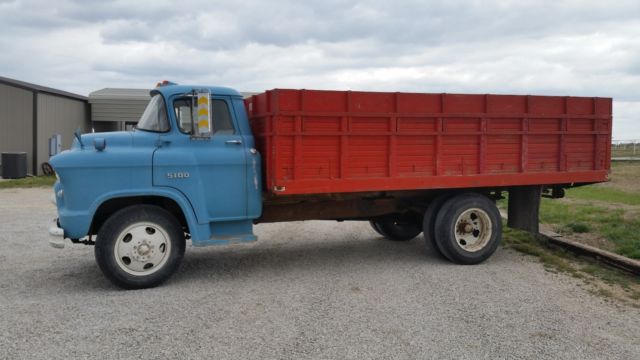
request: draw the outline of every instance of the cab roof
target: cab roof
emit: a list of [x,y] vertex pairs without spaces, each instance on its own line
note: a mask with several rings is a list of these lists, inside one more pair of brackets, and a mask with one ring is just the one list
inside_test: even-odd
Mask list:
[[184,94],[190,92],[195,89],[208,89],[212,95],[223,96],[229,96],[242,97],[242,95],[237,91],[231,88],[215,86],[186,85],[185,85],[165,85],[154,88],[150,91],[151,95],[156,93],[160,93],[166,98],[175,95]]

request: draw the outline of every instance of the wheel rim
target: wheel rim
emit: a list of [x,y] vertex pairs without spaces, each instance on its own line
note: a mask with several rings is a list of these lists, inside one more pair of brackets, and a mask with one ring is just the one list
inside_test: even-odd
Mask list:
[[476,252],[481,250],[488,244],[492,234],[492,224],[488,213],[481,209],[477,208],[472,208],[465,211],[459,215],[455,223],[455,236],[457,245],[464,250],[468,252]]
[[114,254],[116,261],[120,268],[131,275],[140,276],[149,275],[161,269],[168,259],[171,251],[171,245],[170,238],[166,231],[154,224],[148,223],[135,223],[120,233],[115,244]]

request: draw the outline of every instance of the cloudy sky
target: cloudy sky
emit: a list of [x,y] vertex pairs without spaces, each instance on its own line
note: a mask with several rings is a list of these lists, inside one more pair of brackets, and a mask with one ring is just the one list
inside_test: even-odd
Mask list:
[[83,94],[106,87],[150,88],[161,78],[179,82],[229,86],[242,91],[258,91],[278,87],[394,91],[541,94],[614,97],[614,139],[640,139],[640,1],[597,1],[581,0],[525,1],[495,0],[473,1],[350,1],[328,0],[319,1],[285,0],[257,1],[145,1],[23,1],[0,0],[0,75]]

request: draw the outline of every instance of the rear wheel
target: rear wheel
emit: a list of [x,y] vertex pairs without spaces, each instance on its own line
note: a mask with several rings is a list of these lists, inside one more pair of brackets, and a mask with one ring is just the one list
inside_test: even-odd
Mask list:
[[369,221],[372,227],[372,228],[381,235],[388,239],[396,241],[405,241],[413,239],[422,232],[421,225],[416,217],[409,214],[395,214]]
[[442,250],[435,239],[436,239],[435,228],[436,218],[445,201],[452,195],[448,194],[443,194],[433,199],[429,204],[423,218],[423,234],[428,245],[442,256],[447,257]]
[[371,220],[369,222],[372,228],[380,235],[385,236],[380,229],[378,223],[375,221]]
[[461,264],[476,264],[485,260],[493,254],[501,241],[502,225],[499,211],[493,202],[485,196],[474,193],[466,193],[451,198],[444,202],[436,217],[435,228],[435,241],[442,253],[453,262]]
[[99,231],[95,247],[95,258],[104,275],[117,286],[129,289],[147,288],[156,286],[167,280],[178,268],[185,251],[185,242],[184,233],[180,224],[173,215],[159,207],[147,205],[138,205],[125,208],[112,215],[102,226]]

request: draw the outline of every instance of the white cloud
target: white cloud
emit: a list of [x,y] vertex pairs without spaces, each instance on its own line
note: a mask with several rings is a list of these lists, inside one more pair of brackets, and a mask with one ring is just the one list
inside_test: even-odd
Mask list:
[[613,125],[613,140],[640,140],[640,118],[638,114],[640,114],[640,102],[636,101],[614,101],[613,112],[613,116],[614,120]]
[[0,1],[0,67],[2,75],[84,94],[103,87],[149,87],[164,78],[183,83],[218,84],[249,91],[280,87],[406,91],[541,94],[614,97],[614,138],[640,138],[640,127],[636,122],[640,102],[640,2],[636,1],[477,1],[343,1],[303,2],[290,0],[223,2],[185,0],[179,3],[167,1]]

